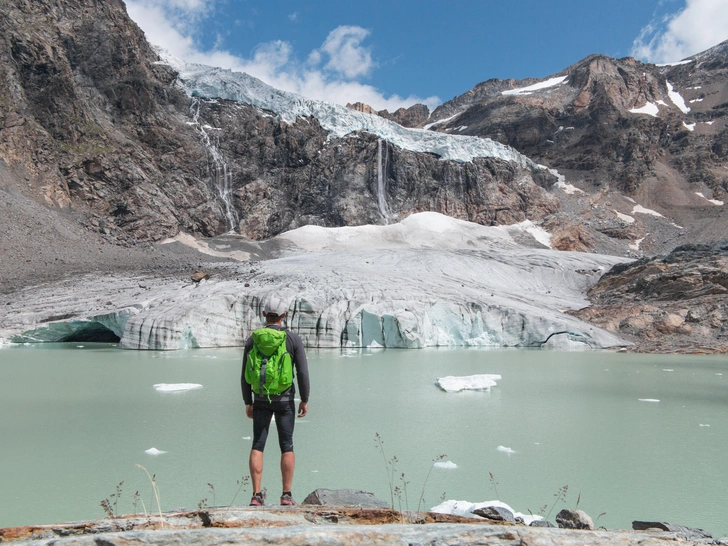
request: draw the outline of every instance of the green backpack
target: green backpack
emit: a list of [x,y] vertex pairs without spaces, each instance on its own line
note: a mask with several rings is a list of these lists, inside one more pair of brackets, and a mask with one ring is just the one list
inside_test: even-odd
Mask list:
[[279,395],[291,387],[293,380],[292,356],[286,351],[286,331],[269,328],[259,328],[252,333],[253,347],[248,353],[245,371],[245,381],[251,385],[253,392],[259,395],[267,395],[270,400],[270,395]]

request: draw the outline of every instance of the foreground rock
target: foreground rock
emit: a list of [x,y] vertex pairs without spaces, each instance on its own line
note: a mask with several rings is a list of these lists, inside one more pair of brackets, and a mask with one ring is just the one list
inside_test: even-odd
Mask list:
[[303,505],[326,506],[336,506],[340,507],[347,506],[352,506],[368,508],[389,508],[389,503],[376,498],[372,493],[358,490],[346,489],[333,490],[320,488],[315,490],[306,497],[302,503]]
[[590,516],[581,510],[562,509],[556,516],[555,518],[560,528],[573,529],[581,529],[592,530],[595,528],[592,520]]
[[173,349],[195,347],[240,346],[251,331],[260,326],[261,306],[268,296],[275,293],[289,301],[288,327],[298,332],[308,347],[393,347],[412,348],[456,345],[567,348],[600,348],[626,345],[626,341],[563,312],[585,306],[584,292],[605,271],[624,260],[608,256],[534,249],[521,246],[502,228],[489,228],[431,213],[421,213],[395,225],[332,229],[306,227],[275,238],[279,258],[252,262],[234,262],[204,266],[212,278],[195,283],[188,278],[115,276],[86,278],[50,284],[0,298],[6,313],[0,320],[0,337],[13,341],[93,341],[101,329],[117,337],[124,347],[138,349]]
[[[164,514],[162,518],[132,516],[82,523],[0,529],[0,540],[16,544],[53,545],[155,545],[164,544],[191,545],[241,544],[252,545],[398,545],[427,544],[492,545],[555,544],[570,546],[600,545],[605,546],[668,546],[683,539],[678,533],[655,531],[592,531],[539,528],[504,523],[500,525],[475,519],[429,513],[403,513],[392,510],[373,510],[354,508],[314,507],[235,508]],[[707,538],[695,537],[690,544],[726,544]]]
[[688,245],[677,248],[670,254],[616,266],[587,292],[593,306],[576,311],[573,315],[636,341],[636,350],[647,352],[686,352],[695,353],[728,352],[728,242],[707,245]]

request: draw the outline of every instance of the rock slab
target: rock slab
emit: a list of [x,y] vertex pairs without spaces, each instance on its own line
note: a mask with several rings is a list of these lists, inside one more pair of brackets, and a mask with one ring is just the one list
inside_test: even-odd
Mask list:
[[359,490],[349,489],[340,489],[334,490],[319,488],[308,495],[301,504],[306,505],[333,506],[355,506],[369,508],[389,508],[389,504],[382,500],[376,498],[373,493]]

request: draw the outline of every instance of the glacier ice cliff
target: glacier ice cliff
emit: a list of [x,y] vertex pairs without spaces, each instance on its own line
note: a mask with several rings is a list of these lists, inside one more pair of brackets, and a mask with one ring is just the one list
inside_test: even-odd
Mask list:
[[297,94],[277,89],[248,74],[184,61],[173,56],[162,48],[155,48],[160,58],[160,63],[171,67],[178,72],[178,82],[189,96],[211,99],[217,98],[235,101],[275,113],[288,123],[294,123],[297,117],[313,117],[335,137],[342,137],[357,131],[366,131],[402,148],[416,152],[434,153],[444,159],[467,162],[476,157],[494,157],[515,163],[522,167],[536,169],[540,167],[513,148],[487,138],[446,134],[419,129],[406,128],[394,122],[374,114],[368,114],[350,109],[340,105],[307,98]]
[[276,294],[290,301],[286,326],[299,333],[307,347],[335,348],[354,347],[502,346],[513,347],[598,348],[626,345],[621,338],[564,313],[587,305],[584,293],[607,269],[625,259],[611,256],[527,248],[516,243],[506,227],[486,227],[433,213],[419,213],[393,225],[336,228],[306,227],[275,237],[281,256],[265,260],[212,264],[213,278],[196,284],[186,279],[115,275],[62,281],[2,297],[7,314],[0,322],[0,336],[16,342],[94,339],[83,327],[111,331],[126,349],[175,349],[195,347],[241,346],[251,331],[261,325],[261,308],[268,295]]

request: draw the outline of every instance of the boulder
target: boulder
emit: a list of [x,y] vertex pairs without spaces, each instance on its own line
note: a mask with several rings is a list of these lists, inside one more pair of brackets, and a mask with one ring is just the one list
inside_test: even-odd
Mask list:
[[578,510],[562,509],[556,516],[556,522],[560,528],[573,529],[583,529],[594,530],[594,525],[592,519],[585,512]]
[[476,509],[471,512],[474,514],[489,519],[497,521],[502,521],[512,523],[516,523],[515,515],[509,510],[505,508],[496,506],[487,506],[485,507]]
[[359,490],[349,489],[341,489],[333,490],[318,488],[307,496],[301,504],[306,505],[331,506],[355,506],[367,508],[390,508],[389,503],[376,498],[373,493]]
[[203,280],[207,280],[211,277],[210,276],[209,274],[203,271],[197,271],[191,276],[191,280],[197,283],[198,283]]
[[632,521],[632,527],[634,531],[642,531],[652,529],[675,533],[682,538],[688,540],[692,540],[704,538],[712,538],[712,534],[709,533],[700,529],[693,528],[662,522]]

